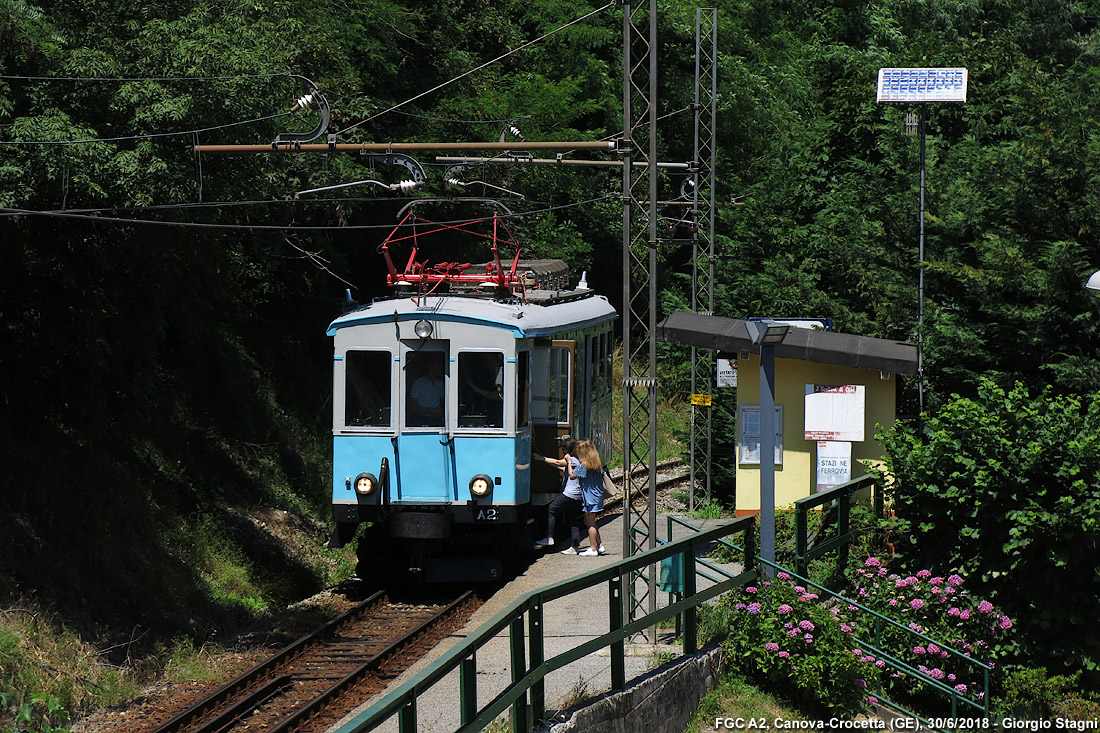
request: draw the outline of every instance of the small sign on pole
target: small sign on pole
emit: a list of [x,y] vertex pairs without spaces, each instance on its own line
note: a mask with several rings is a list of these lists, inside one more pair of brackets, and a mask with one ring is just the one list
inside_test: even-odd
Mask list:
[[816,491],[823,491],[851,480],[852,467],[851,462],[852,447],[850,442],[840,441],[818,441],[817,446],[817,470]]
[[705,394],[691,394],[691,404],[695,406],[705,406],[710,407],[712,403],[712,396]]

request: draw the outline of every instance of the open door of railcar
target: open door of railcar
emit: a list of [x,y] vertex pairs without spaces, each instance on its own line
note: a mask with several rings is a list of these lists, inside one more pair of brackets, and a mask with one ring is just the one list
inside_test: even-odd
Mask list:
[[[551,457],[561,457],[559,447],[561,438],[572,434],[575,380],[573,371],[576,343],[572,340],[538,340],[534,346],[532,370],[532,408],[534,421],[533,450],[539,454]],[[541,462],[533,462],[531,476],[532,503],[546,503],[561,491],[562,475],[558,469]]]

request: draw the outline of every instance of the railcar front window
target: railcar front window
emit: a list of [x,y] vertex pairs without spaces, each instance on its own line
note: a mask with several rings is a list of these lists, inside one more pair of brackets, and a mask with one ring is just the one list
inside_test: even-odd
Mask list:
[[389,427],[391,423],[391,403],[392,357],[389,351],[367,351],[355,350],[346,352],[344,359],[345,383],[344,397],[345,415],[345,425],[351,427]]
[[458,357],[458,371],[459,427],[480,427],[503,428],[504,356],[502,352],[461,352]]
[[445,423],[446,386],[445,377],[445,363],[446,355],[440,351],[422,351],[408,353],[405,378],[406,382],[406,427],[443,427]]

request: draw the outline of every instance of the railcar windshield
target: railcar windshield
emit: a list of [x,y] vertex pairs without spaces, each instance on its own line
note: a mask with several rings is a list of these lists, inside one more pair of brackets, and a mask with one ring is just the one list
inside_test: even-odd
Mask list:
[[343,362],[345,375],[344,402],[344,423],[350,427],[389,427],[391,423],[392,356],[389,351],[369,350],[351,350],[346,352]]
[[405,424],[409,427],[444,427],[446,396],[445,368],[446,354],[441,351],[417,351],[408,353],[405,378],[406,382],[406,409]]
[[458,357],[458,396],[459,404],[458,427],[481,427],[504,428],[503,398],[504,394],[504,356],[502,352],[461,352]]

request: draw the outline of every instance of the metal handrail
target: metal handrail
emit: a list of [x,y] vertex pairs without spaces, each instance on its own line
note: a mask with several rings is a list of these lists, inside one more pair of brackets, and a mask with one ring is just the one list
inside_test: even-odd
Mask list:
[[[796,526],[795,571],[802,576],[807,575],[809,561],[834,550],[840,550],[840,564],[846,564],[848,548],[855,537],[849,528],[849,521],[852,496],[862,489],[875,487],[875,478],[869,474],[798,500],[794,501]],[[838,501],[837,534],[811,549],[808,548],[808,528],[807,515],[809,510],[833,501]],[[882,492],[875,490],[874,495],[874,515],[881,517],[883,512]]]
[[[696,608],[706,601],[737,586],[743,586],[758,579],[753,550],[754,517],[748,516],[682,538],[585,574],[524,594],[475,632],[403,684],[337,729],[335,733],[358,733],[371,730],[397,714],[400,733],[413,733],[417,727],[416,710],[417,699],[455,669],[459,669],[460,731],[479,731],[511,706],[515,731],[528,731],[545,713],[544,680],[547,674],[603,648],[611,649],[612,690],[625,689],[625,639],[678,614],[684,616],[684,654],[697,652]],[[547,659],[543,652],[543,611],[545,603],[600,584],[607,583],[611,626],[609,632]],[[623,603],[631,573],[677,555],[681,556],[684,591],[682,599],[628,623],[624,623]],[[744,533],[744,566],[752,568],[697,592],[695,549],[735,533]],[[511,683],[483,707],[477,709],[476,653],[507,627],[511,642]],[[524,618],[527,622],[528,667],[524,647]]]

